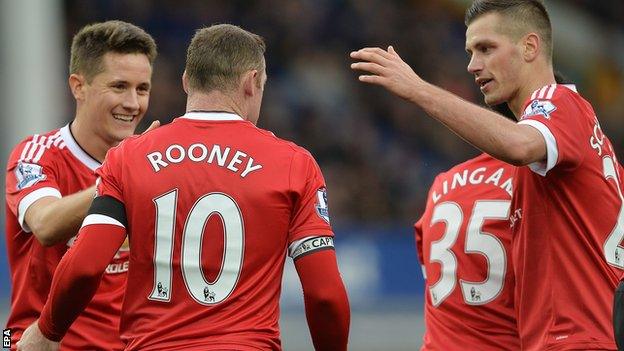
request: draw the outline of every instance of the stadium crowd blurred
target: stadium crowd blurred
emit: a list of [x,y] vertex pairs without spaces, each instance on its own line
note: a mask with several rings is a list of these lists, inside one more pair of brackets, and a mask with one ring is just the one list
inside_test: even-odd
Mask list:
[[[476,150],[425,116],[423,112],[380,89],[359,84],[350,67],[349,51],[365,46],[380,46],[392,44],[408,63],[424,78],[474,102],[481,103],[482,96],[465,68],[469,60],[463,50],[465,28],[463,21],[464,4],[457,1],[386,1],[288,0],[244,1],[101,0],[95,1],[66,0],[67,39],[86,23],[110,19],[126,20],[141,26],[154,36],[159,46],[159,56],[155,64],[151,103],[146,120],[158,119],[165,123],[184,113],[185,96],[180,85],[186,47],[196,28],[215,23],[234,23],[261,35],[267,40],[267,72],[269,77],[259,126],[307,148],[317,159],[327,179],[332,223],[339,228],[356,224],[387,224],[410,226],[422,213],[428,188],[437,173],[476,154]],[[622,158],[624,154],[624,66],[606,53],[581,70],[566,70],[566,57],[555,57],[555,64],[596,107],[599,118]],[[575,0],[575,4],[584,11],[594,11],[608,27],[621,28],[624,14],[624,4],[618,0],[600,2]]]

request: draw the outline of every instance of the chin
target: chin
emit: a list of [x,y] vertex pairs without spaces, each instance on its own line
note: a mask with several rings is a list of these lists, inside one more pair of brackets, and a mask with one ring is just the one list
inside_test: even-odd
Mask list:
[[494,106],[499,105],[506,102],[506,100],[505,99],[500,97],[501,96],[497,96],[490,94],[484,96],[484,100],[485,104],[491,107]]
[[116,131],[115,133],[111,134],[111,139],[119,143],[125,139],[133,135],[134,135],[134,130],[127,130],[122,131]]

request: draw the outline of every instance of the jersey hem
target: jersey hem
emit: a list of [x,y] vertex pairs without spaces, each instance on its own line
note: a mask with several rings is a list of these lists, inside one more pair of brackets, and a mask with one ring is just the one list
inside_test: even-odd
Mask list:
[[600,350],[617,350],[616,344],[613,342],[598,342],[588,341],[586,342],[557,343],[556,345],[545,346],[547,347],[543,350],[550,351],[578,350],[593,350],[591,349]]

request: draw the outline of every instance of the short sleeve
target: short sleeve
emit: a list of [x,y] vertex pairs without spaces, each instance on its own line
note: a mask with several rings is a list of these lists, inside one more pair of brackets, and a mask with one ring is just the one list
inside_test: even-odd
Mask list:
[[[583,111],[573,97],[573,92],[567,88],[558,86],[551,86],[554,92],[545,94],[545,98],[537,98],[530,101],[526,107],[522,118],[519,124],[528,125],[538,130],[545,140],[547,149],[547,159],[528,165],[532,171],[543,176],[556,167],[575,168],[583,159],[583,149],[577,145],[587,133],[583,127]],[[549,100],[548,96],[552,96]]]
[[36,135],[25,140],[16,146],[11,154],[7,165],[6,182],[6,200],[8,208],[17,218],[24,231],[30,232],[24,218],[28,208],[38,200],[44,197],[53,197],[62,198],[58,182],[59,172],[57,160],[58,154],[56,149],[52,149],[44,136]]
[[104,162],[101,167],[96,170],[97,179],[96,186],[96,196],[110,196],[123,203],[123,191],[121,173],[121,167],[123,164],[122,149],[118,146],[108,151]]
[[291,217],[289,232],[289,244],[296,240],[311,236],[334,236],[330,224],[327,190],[325,182],[319,167],[311,155],[306,152],[296,152],[293,157],[290,172],[290,185],[291,197],[293,200],[293,211]]

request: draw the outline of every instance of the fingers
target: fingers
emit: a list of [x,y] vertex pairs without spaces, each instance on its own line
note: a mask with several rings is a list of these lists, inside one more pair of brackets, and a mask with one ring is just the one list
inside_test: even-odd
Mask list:
[[380,85],[384,86],[384,78],[379,76],[373,75],[361,75],[359,76],[358,77],[359,81],[370,84]]
[[389,45],[391,46],[388,46],[388,53],[394,56],[399,57],[400,57],[398,53],[397,53],[393,47],[393,46]]
[[160,121],[158,120],[154,120],[150,125],[142,134],[144,134],[157,128],[160,126]]
[[386,51],[379,48],[366,48],[356,51],[350,52],[350,57],[354,59],[376,63],[382,65],[387,65],[390,59],[391,60],[395,58]]
[[377,75],[381,75],[384,71],[384,67],[376,63],[366,62],[357,62],[351,64],[351,68],[355,70],[359,70],[363,71]]

